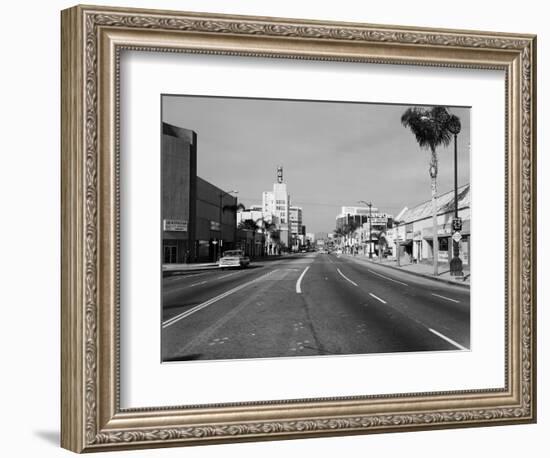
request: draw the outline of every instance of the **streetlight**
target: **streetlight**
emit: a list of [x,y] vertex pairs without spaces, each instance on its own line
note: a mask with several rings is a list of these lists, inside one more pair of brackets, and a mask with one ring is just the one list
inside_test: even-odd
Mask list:
[[219,231],[219,237],[218,246],[219,244],[217,251],[218,258],[221,257],[222,253],[222,246],[223,242],[222,229],[223,225],[222,224],[223,202],[223,198],[227,195],[234,194],[238,194],[238,190],[230,190],[232,191],[222,192],[219,195],[219,226],[220,224]]
[[395,240],[396,250],[395,257],[396,255],[397,266],[401,267],[400,260],[400,244],[399,229],[400,221],[395,220],[393,223],[395,227]]
[[364,201],[360,200],[362,201],[358,201],[358,203],[362,203],[368,206],[369,208],[369,259],[372,259],[372,202],[368,202]]
[[463,266],[462,261],[459,256],[459,242],[461,239],[462,221],[458,216],[458,192],[457,188],[458,175],[457,152],[457,136],[461,130],[461,123],[459,118],[455,115],[451,115],[447,122],[447,130],[454,135],[454,204],[455,209],[454,216],[452,223],[452,227],[453,233],[452,237],[453,241],[453,257],[450,263],[450,274],[453,276],[463,276]]

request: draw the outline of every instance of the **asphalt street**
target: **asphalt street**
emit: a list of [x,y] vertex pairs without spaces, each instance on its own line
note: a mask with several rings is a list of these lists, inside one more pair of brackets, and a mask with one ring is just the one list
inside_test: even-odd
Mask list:
[[172,361],[235,359],[276,357],[431,351],[465,351],[470,347],[470,299],[469,289],[409,274],[346,255],[307,253],[254,263],[248,268],[240,270],[209,270],[163,278],[162,338],[162,361]]

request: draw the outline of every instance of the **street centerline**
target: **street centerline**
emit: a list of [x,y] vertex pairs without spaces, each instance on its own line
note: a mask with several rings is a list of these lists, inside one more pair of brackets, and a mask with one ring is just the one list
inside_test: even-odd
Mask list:
[[380,298],[372,293],[370,293],[368,294],[382,303],[385,304],[388,303],[384,300]]
[[432,295],[446,300],[451,301],[455,303],[460,303],[460,301],[450,298],[437,294],[433,293],[431,293]]
[[399,281],[378,273],[370,269],[366,269],[371,273],[380,277],[396,283],[401,284],[405,286],[409,286],[409,285],[403,282]]
[[310,267],[311,266],[307,266],[302,273],[298,279],[296,285],[296,292],[297,294],[301,294],[302,293],[301,286],[301,282],[306,273]]
[[428,330],[432,333],[436,335],[442,339],[453,345],[457,348],[461,350],[469,350],[465,347],[464,347],[446,336],[434,330],[435,329],[428,328]]
[[275,269],[261,276],[250,281],[240,285],[217,296],[186,311],[174,317],[163,322],[162,327],[164,329],[189,316],[214,303],[256,282],[270,275],[279,269]]
[[337,268],[338,273],[345,279],[352,284],[357,287],[358,285],[353,281],[347,277],[341,272],[339,268]]

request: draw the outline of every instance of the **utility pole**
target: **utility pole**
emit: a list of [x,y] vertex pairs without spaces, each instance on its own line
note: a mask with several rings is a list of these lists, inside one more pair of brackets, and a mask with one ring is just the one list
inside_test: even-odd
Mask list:
[[452,223],[452,229],[453,233],[452,238],[452,252],[453,256],[450,263],[450,273],[452,276],[461,277],[463,276],[463,265],[459,253],[459,243],[461,239],[462,221],[458,216],[458,175],[457,146],[457,137],[461,129],[461,124],[459,118],[453,114],[447,123],[447,128],[454,136],[454,217]]
[[239,192],[235,190],[225,192],[221,192],[219,195],[219,238],[217,246],[217,259],[221,258],[222,256],[223,232],[222,234],[223,226],[222,222],[223,208],[223,198],[227,195],[229,195],[233,193],[236,194]]
[[367,205],[369,208],[369,259],[372,259],[372,202],[368,202]]
[[372,259],[372,208],[372,202],[360,201],[357,202],[361,203],[366,205],[369,209],[369,259]]

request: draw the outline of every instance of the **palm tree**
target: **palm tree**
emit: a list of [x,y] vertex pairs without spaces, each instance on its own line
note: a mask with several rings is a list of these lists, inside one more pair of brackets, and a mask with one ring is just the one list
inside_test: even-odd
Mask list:
[[267,245],[267,241],[266,234],[270,234],[269,235],[271,239],[275,231],[277,230],[277,226],[273,223],[262,217],[258,219],[257,218],[256,223],[260,230],[262,231],[264,239],[264,251]]
[[[235,217],[235,224],[236,222],[236,216],[237,212],[243,211],[247,209],[246,208],[242,203],[237,203],[235,204],[228,204],[223,206],[222,209],[222,213],[225,213],[227,211],[234,213]],[[233,233],[234,241],[234,248],[237,248],[237,225],[235,225],[234,228],[234,235]]]
[[345,232],[344,227],[338,227],[333,231],[334,235],[337,240],[337,243],[340,248],[341,248],[342,244],[342,238],[345,237]]
[[247,219],[240,222],[237,229],[253,231],[252,232],[253,244],[254,250],[255,252],[255,241],[256,233],[260,228],[257,223],[257,222],[251,219]]
[[431,152],[429,171],[431,182],[432,217],[433,223],[433,258],[434,276],[438,275],[438,254],[439,248],[437,232],[437,186],[438,160],[436,148],[442,145],[446,146],[451,142],[452,136],[447,127],[449,120],[451,116],[446,107],[438,106],[430,108],[417,108],[419,107],[408,108],[403,114],[401,118],[401,122],[403,126],[410,129],[414,135],[420,147],[427,149]]

